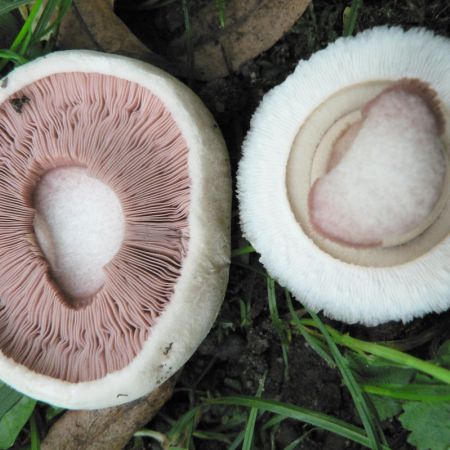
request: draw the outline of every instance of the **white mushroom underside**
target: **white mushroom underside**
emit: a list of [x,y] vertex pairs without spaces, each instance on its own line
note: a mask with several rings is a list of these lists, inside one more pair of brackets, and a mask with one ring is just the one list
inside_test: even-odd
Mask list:
[[104,266],[109,263],[121,246],[124,235],[125,223],[120,201],[109,186],[97,179],[88,175],[85,169],[78,167],[62,167],[48,172],[40,181],[35,191],[34,202],[36,210],[34,229],[39,243],[51,267],[54,278],[65,293],[75,298],[86,298],[94,295],[103,286],[105,279]]
[[286,186],[286,170],[291,149],[300,127],[316,108],[340,90],[375,80],[397,81],[402,78],[416,78],[429,84],[436,92],[443,107],[450,110],[450,41],[420,28],[405,31],[400,28],[379,27],[362,33],[354,38],[342,38],[311,57],[309,61],[300,63],[293,74],[266,95],[253,117],[250,131],[245,141],[238,176],[241,222],[245,235],[261,255],[261,261],[269,272],[284,286],[291,290],[296,298],[314,310],[323,310],[327,315],[349,323],[360,322],[371,326],[390,320],[408,320],[432,311],[439,312],[450,307],[450,237],[444,239],[419,258],[390,267],[369,267],[342,262],[321,249],[304,233],[291,209]]

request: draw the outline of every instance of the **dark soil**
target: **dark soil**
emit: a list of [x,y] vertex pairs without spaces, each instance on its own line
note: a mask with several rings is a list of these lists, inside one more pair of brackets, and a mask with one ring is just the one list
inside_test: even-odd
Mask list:
[[[347,389],[343,386],[338,371],[331,369],[299,336],[294,336],[289,346],[288,379],[284,375],[284,366],[279,338],[272,325],[267,303],[266,283],[263,277],[236,264],[232,264],[228,292],[220,315],[213,330],[183,370],[176,393],[150,427],[164,432],[169,427],[164,417],[177,418],[190,409],[200,393],[210,392],[214,397],[241,394],[255,395],[261,378],[266,374],[264,397],[274,399],[324,412],[355,424],[360,424]],[[298,62],[342,35],[342,12],[351,2],[316,0],[292,29],[269,50],[243,65],[239,71],[227,77],[206,83],[194,82],[192,87],[204,101],[215,117],[222,130],[229,149],[234,175],[239,160],[242,141],[248,129],[251,116],[264,94],[271,88],[280,83],[291,73]],[[371,1],[367,0],[361,10],[356,28],[357,32],[376,25],[400,25],[404,27],[423,26],[450,37],[450,3],[446,0],[411,0]],[[158,53],[165,54],[165,43],[183,32],[183,14],[178,0],[166,7],[138,13],[123,9],[126,2],[119,2],[117,11],[139,37]],[[376,327],[349,326],[329,321],[334,327],[366,340],[391,340],[417,336],[449,318],[450,314],[432,315],[406,324],[392,323]],[[297,449],[322,450],[357,449],[361,447],[329,433],[314,429]],[[281,449],[310,429],[302,423],[287,420],[282,423],[274,437],[274,448]],[[400,423],[395,420],[384,424],[385,432],[393,450],[413,448],[406,443],[407,433],[401,428]],[[231,420],[231,410],[225,409],[206,412],[197,428],[205,431],[216,429]],[[431,336],[412,351],[422,357],[429,358],[437,342],[449,335],[448,329],[437,336]],[[228,444],[198,439],[194,442],[198,450],[226,449]],[[245,245],[240,232],[237,213],[234,214],[232,237],[233,248]],[[255,449],[271,449],[269,434],[259,433],[255,435]],[[240,300],[251,303],[250,321],[241,324]],[[250,255],[247,260],[239,259],[234,263],[244,262],[258,267],[258,255]],[[288,313],[280,291],[278,302],[281,315]],[[158,448],[153,441],[148,441],[146,448]],[[199,5],[191,0],[193,13]],[[242,424],[235,429],[244,429]],[[233,208],[237,211],[236,201]]]

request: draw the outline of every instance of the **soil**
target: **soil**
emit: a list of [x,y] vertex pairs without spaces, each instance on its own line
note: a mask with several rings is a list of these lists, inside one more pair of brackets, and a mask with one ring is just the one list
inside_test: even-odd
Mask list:
[[[214,328],[182,372],[176,393],[149,427],[164,432],[168,429],[167,417],[178,418],[187,411],[201,394],[208,392],[215,396],[224,396],[240,394],[255,395],[261,378],[266,374],[264,397],[274,399],[324,412],[355,424],[360,424],[349,394],[343,385],[336,370],[332,369],[298,336],[293,336],[289,348],[289,377],[285,377],[280,341],[272,325],[268,308],[265,278],[239,265],[243,263],[259,268],[258,255],[235,259],[231,267],[229,287],[222,310]],[[342,35],[342,14],[349,1],[316,0],[290,31],[269,50],[243,65],[238,71],[227,77],[204,83],[194,80],[190,87],[202,98],[213,114],[222,130],[230,152],[233,174],[235,174],[243,139],[248,129],[251,116],[263,96],[269,89],[283,81],[293,70],[300,59],[304,59]],[[361,10],[356,27],[359,31],[378,25],[400,25],[404,27],[423,26],[450,37],[450,5],[448,0],[407,0],[375,1],[366,0]],[[183,13],[179,1],[172,2],[168,6],[147,11],[133,12],[125,6],[134,3],[122,1],[117,4],[117,12],[133,31],[152,49],[163,55],[168,56],[166,43],[178,37],[184,30]],[[327,320],[332,325],[357,337],[370,340],[392,340],[415,336],[450,318],[448,314],[433,315],[405,324],[392,322],[379,327],[346,326],[340,323]],[[255,434],[255,448],[264,450],[271,448],[282,449],[310,428],[301,423],[286,419],[275,434],[273,448],[267,433]],[[326,432],[314,429],[297,448],[312,450],[358,449],[362,447]],[[413,448],[406,441],[407,434],[397,420],[384,422],[384,431],[393,450]],[[229,409],[215,410],[205,413],[197,429],[210,430],[216,429],[231,419]],[[422,357],[430,357],[436,344],[450,334],[448,328],[411,351]],[[241,236],[235,201],[232,234],[233,249],[246,245]],[[196,450],[226,449],[228,444],[212,441],[195,439]],[[248,323],[241,323],[240,301],[248,302],[252,305]],[[280,289],[278,301],[281,315],[286,314],[287,310]],[[206,1],[191,1],[191,14],[195,12]],[[159,448],[155,441],[144,440],[144,448]],[[242,423],[236,429],[243,429]]]

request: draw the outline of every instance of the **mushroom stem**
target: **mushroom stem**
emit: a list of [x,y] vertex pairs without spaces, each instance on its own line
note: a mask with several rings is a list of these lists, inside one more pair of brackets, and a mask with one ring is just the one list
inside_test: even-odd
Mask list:
[[72,306],[86,305],[101,288],[105,281],[104,266],[110,262],[122,244],[125,228],[125,220],[119,199],[110,187],[96,178],[92,177],[82,167],[62,167],[48,171],[40,180],[35,190],[34,203],[36,210],[34,228],[38,242],[49,264],[52,275],[63,292],[72,299]]
[[357,247],[389,246],[398,245],[416,237],[432,222],[431,217],[437,203],[442,195],[446,173],[446,161],[441,135],[445,128],[445,121],[435,97],[435,92],[426,84],[418,80],[403,79],[384,90],[363,107],[361,119],[346,128],[333,143],[327,172],[315,181],[309,195],[309,210],[313,226],[328,239]]

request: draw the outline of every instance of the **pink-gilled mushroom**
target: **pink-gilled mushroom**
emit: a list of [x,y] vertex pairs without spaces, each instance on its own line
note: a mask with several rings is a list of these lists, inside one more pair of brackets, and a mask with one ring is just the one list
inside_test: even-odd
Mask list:
[[427,313],[443,311],[450,306],[450,163],[450,40],[422,29],[403,30],[399,28],[379,27],[362,33],[353,38],[342,38],[298,65],[294,73],[266,96],[253,118],[250,131],[244,144],[238,176],[241,219],[244,233],[256,249],[268,271],[307,305],[339,320],[373,325],[390,320],[409,320]]
[[50,54],[14,70],[1,82],[0,105],[0,378],[25,394],[53,404],[76,409],[102,408],[131,401],[153,390],[186,362],[210,329],[223,299],[228,274],[231,189],[228,159],[224,143],[216,124],[199,99],[184,85],[156,67],[127,58],[87,51],[69,51]]

